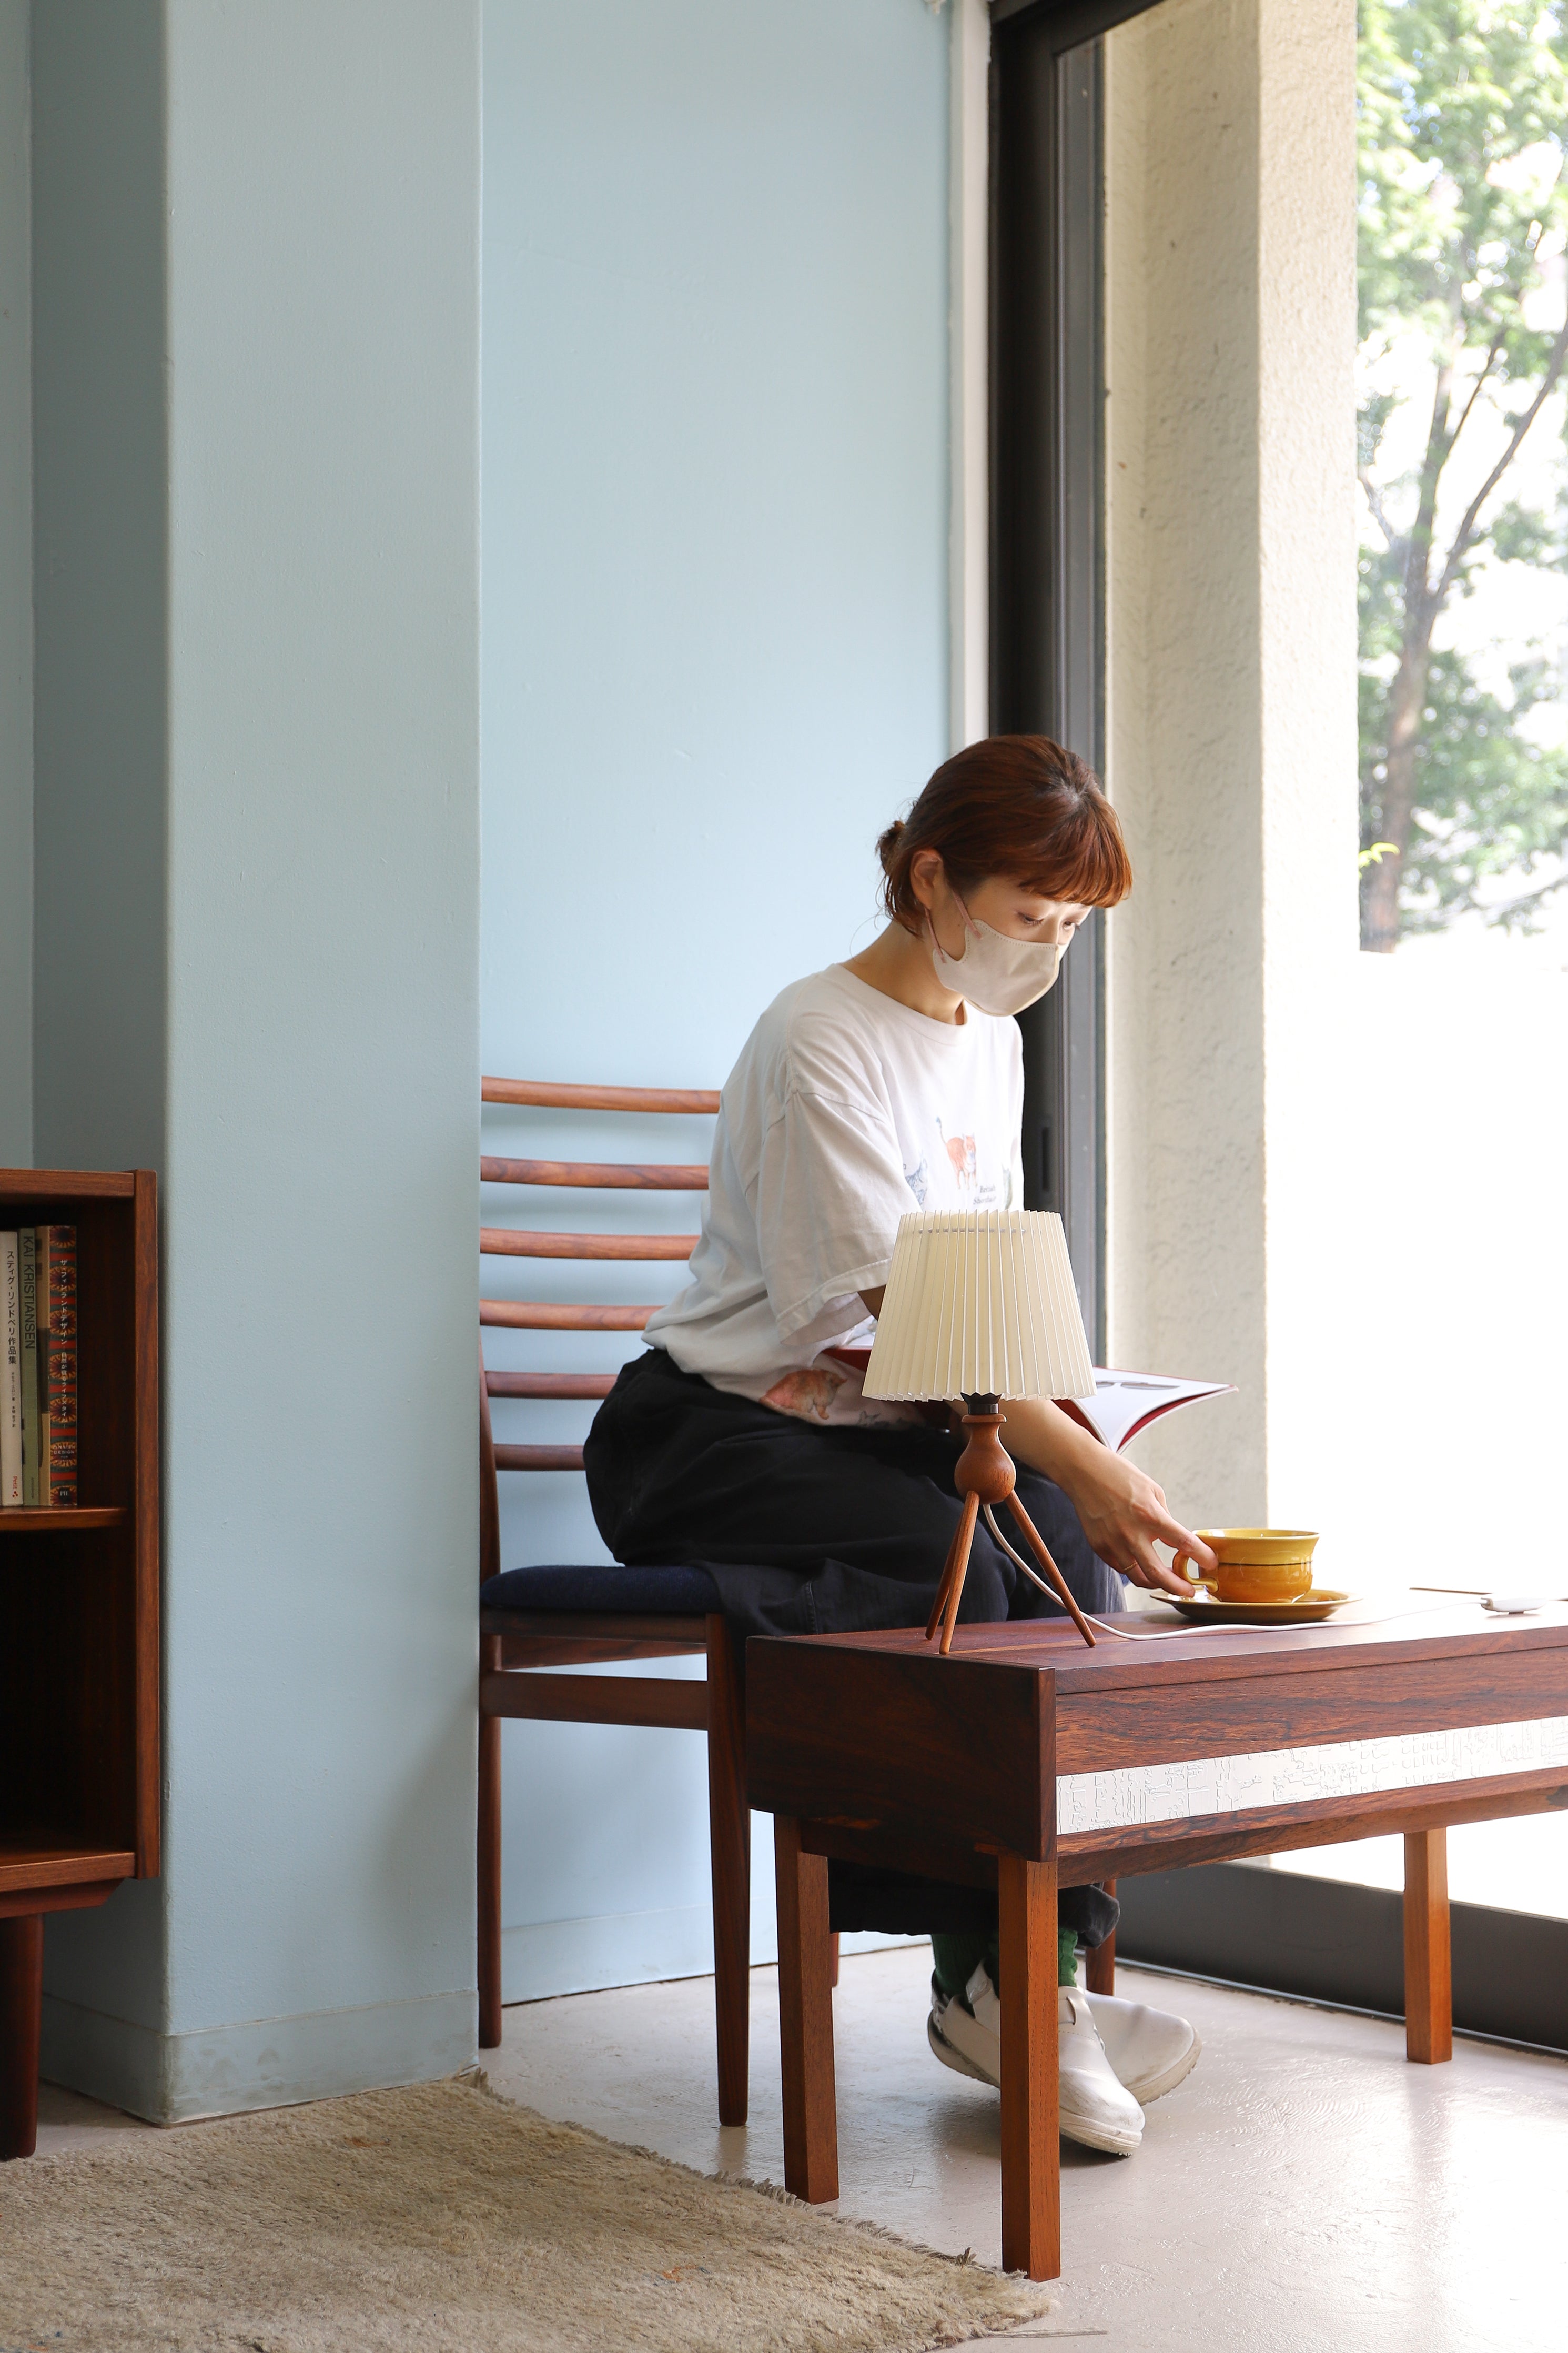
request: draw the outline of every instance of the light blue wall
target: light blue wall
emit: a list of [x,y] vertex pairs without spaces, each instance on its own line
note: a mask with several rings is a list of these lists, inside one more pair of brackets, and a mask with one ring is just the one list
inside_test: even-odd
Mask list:
[[0,0],[0,1166],[28,1166],[31,1160],[32,839],[32,666],[28,0]]
[[38,1155],[89,1166],[152,1158],[163,1173],[166,1782],[164,1877],[48,1929],[47,2072],[169,2118],[450,2072],[473,2053],[474,1565],[476,1555],[473,1210],[478,1016],[478,444],[479,79],[478,9],[459,0],[279,0],[232,9],[198,0],[40,0],[38,11],[38,469],[39,639]]
[[[762,1008],[787,981],[864,945],[875,928],[875,836],[946,753],[947,25],[919,0],[488,0],[485,16],[483,1066],[504,1075],[717,1086]],[[705,1783],[697,1736],[516,1725],[506,1727],[507,1998],[709,1966]],[[707,1157],[707,1124],[489,1113],[489,1150],[563,1149],[589,1156]],[[605,1558],[575,1476],[503,1479],[505,1561]],[[626,1347],[491,1334],[490,1362],[615,1366]],[[503,1437],[579,1435],[583,1408],[498,1407]],[[604,1202],[497,1192],[489,1212],[590,1223]],[[675,1270],[608,1271],[598,1296],[661,1296]],[[545,1296],[550,1271],[489,1261],[487,1288]],[[635,1225],[690,1230],[690,1200],[645,1196]],[[767,1845],[758,1856],[758,1957],[773,1934]]]

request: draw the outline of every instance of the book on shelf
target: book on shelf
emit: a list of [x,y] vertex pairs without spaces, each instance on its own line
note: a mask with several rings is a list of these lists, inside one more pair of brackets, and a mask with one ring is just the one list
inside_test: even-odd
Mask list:
[[0,1231],[0,1505],[17,1506],[23,1501],[21,1419],[21,1356],[19,1249],[17,1230]]
[[41,1417],[40,1503],[52,1507],[74,1507],[78,1500],[77,1229],[73,1225],[57,1224],[37,1229],[47,1256],[40,1272],[40,1309],[47,1321],[47,1331],[40,1330],[39,1386],[44,1394]]
[[40,1447],[37,1343],[37,1229],[28,1226],[19,1230],[19,1268],[23,1504],[37,1508],[40,1493]]
[[51,1223],[0,1235],[0,1311],[5,1322],[5,1361],[0,1363],[0,1505],[72,1507],[78,1504],[77,1228]]

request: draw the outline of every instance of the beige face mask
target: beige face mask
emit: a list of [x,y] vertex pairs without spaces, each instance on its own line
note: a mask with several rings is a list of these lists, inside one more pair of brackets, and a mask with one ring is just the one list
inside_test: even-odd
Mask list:
[[1033,942],[1006,936],[973,918],[954,892],[966,927],[965,952],[961,959],[951,959],[942,948],[927,918],[928,943],[938,981],[982,1011],[998,1017],[1016,1014],[1047,994],[1057,979],[1064,947],[1061,942]]

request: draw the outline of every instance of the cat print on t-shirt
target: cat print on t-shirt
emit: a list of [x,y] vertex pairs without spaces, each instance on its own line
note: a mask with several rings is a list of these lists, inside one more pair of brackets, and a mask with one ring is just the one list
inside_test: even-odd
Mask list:
[[974,1187],[977,1159],[976,1139],[973,1134],[948,1135],[940,1116],[936,1123],[939,1135],[943,1145],[960,1193],[972,1193]]
[[982,1155],[975,1134],[950,1133],[944,1119],[939,1114],[934,1121],[940,1150],[931,1157],[922,1156],[915,1167],[904,1169],[906,1181],[918,1208],[950,1207],[977,1209],[1012,1206],[1009,1170],[991,1166],[991,1154]]
[[920,1206],[948,1206],[968,1209],[990,1209],[1007,1206],[1010,1187],[1007,1168],[994,1161],[992,1152],[982,1153],[974,1133],[952,1132],[941,1115],[934,1120],[942,1153],[936,1163],[937,1181],[933,1182],[927,1164],[922,1160],[920,1173],[926,1182],[916,1197]]

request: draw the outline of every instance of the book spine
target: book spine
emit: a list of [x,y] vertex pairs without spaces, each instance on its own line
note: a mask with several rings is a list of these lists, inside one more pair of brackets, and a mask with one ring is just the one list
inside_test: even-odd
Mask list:
[[22,1504],[20,1315],[18,1234],[16,1230],[0,1231],[0,1506],[16,1507]]
[[49,1430],[45,1501],[51,1506],[72,1507],[78,1503],[77,1286],[77,1235],[75,1226],[57,1225],[48,1228],[48,1266],[47,1377]]
[[23,1502],[27,1507],[37,1507],[40,1501],[40,1443],[38,1366],[37,1255],[36,1229],[28,1226],[19,1230]]
[[47,1331],[49,1280],[49,1227],[40,1225],[35,1228],[39,1425],[39,1505],[47,1504],[48,1497],[48,1469],[50,1451],[50,1420],[48,1408],[47,1361]]

